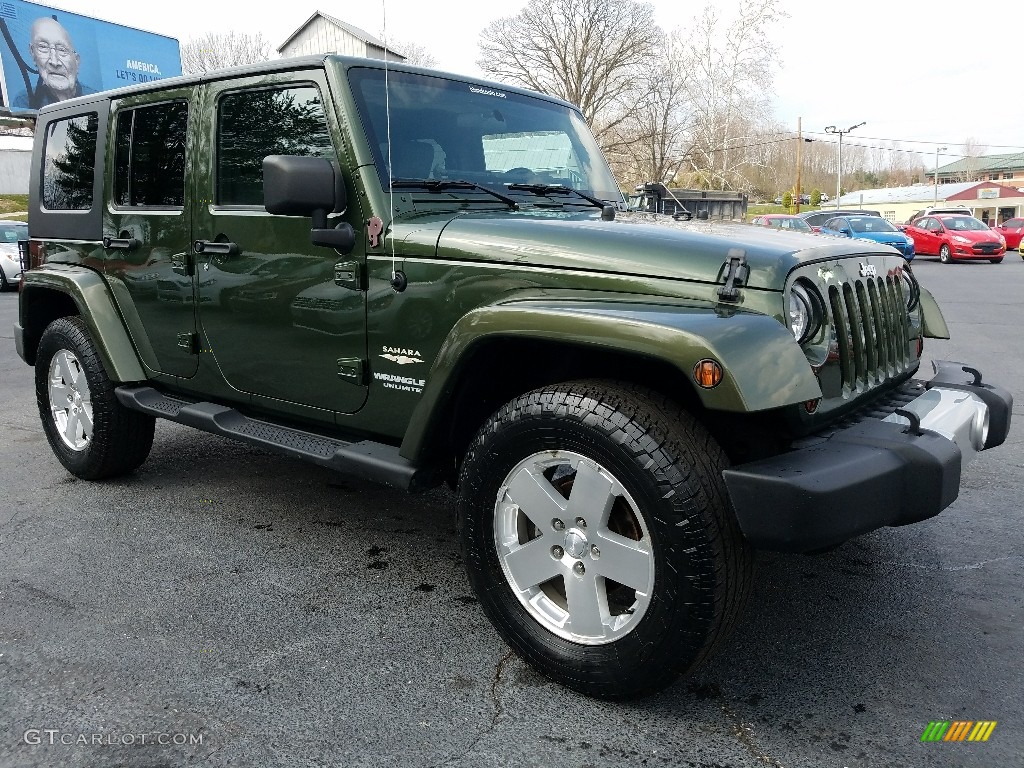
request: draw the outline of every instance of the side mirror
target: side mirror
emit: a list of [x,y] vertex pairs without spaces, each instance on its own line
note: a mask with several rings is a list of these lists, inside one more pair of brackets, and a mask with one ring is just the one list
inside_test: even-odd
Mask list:
[[846,237],[852,237],[852,231],[848,228],[840,228],[838,231],[840,234]]
[[325,158],[283,155],[270,155],[263,159],[264,206],[269,213],[277,215],[306,216],[312,217],[311,242],[316,245],[334,248],[343,253],[350,253],[355,247],[355,232],[348,223],[343,222],[332,228],[328,228],[327,215],[332,212],[344,210],[347,205],[347,197],[342,179],[335,172],[334,166]]

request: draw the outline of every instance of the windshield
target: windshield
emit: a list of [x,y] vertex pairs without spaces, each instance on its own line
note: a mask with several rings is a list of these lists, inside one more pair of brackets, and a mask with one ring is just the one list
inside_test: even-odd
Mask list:
[[988,226],[976,218],[967,216],[959,216],[955,217],[942,218],[941,221],[949,231],[986,231],[990,229]]
[[[606,201],[620,202],[622,198],[615,181],[582,116],[576,110],[542,99],[439,77],[393,71],[388,73],[391,137],[391,179],[459,180],[502,189],[504,184],[560,185]],[[388,136],[384,70],[355,67],[349,71],[350,83],[383,187],[388,188]]]
[[779,218],[766,219],[767,226],[783,229],[790,229],[796,231],[812,231],[811,228],[804,219],[796,218],[781,219]]
[[889,232],[894,232],[898,231],[893,225],[883,218],[877,217],[848,217],[852,231],[860,233]]
[[27,224],[4,223],[0,225],[0,242],[12,243],[22,239],[28,239],[27,228]]

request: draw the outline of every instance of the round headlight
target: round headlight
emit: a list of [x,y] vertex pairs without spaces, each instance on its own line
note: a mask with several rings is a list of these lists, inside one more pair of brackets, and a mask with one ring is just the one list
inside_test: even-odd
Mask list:
[[793,285],[788,298],[788,307],[789,325],[797,342],[802,343],[815,334],[820,327],[822,320],[821,302],[811,295],[808,289],[798,283]]

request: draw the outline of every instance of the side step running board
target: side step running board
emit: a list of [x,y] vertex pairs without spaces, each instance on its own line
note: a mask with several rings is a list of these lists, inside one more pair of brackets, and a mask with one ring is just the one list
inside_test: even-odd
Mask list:
[[208,402],[189,402],[164,395],[151,386],[120,386],[114,391],[121,404],[130,409],[200,429],[208,432],[262,447],[285,455],[302,459],[354,476],[407,490],[414,490],[424,487],[420,483],[428,473],[418,471],[418,467],[399,455],[397,447],[370,441],[349,442],[248,417],[232,408]]

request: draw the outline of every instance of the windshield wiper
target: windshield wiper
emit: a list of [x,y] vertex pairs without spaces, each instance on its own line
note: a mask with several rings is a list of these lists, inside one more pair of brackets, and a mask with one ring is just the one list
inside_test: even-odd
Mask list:
[[537,194],[546,194],[550,192],[569,194],[574,194],[596,206],[602,208],[612,204],[606,201],[603,201],[567,186],[555,184],[537,184],[516,183],[507,185],[508,189],[513,190],[520,190],[533,192]]
[[505,203],[513,210],[519,210],[519,204],[516,200],[486,186],[463,180],[410,179],[396,179],[391,182],[391,188],[422,188],[432,191],[441,191],[451,189],[474,189],[484,192]]

